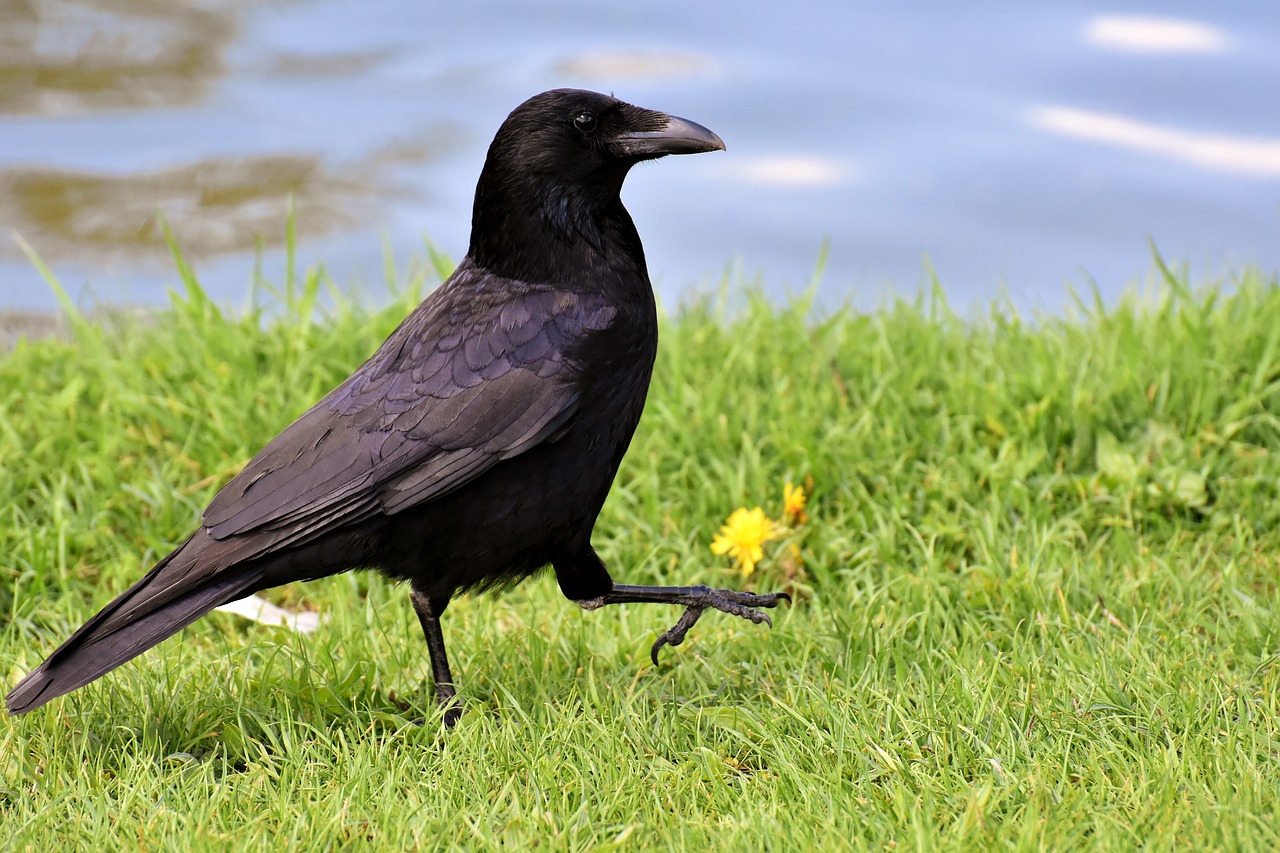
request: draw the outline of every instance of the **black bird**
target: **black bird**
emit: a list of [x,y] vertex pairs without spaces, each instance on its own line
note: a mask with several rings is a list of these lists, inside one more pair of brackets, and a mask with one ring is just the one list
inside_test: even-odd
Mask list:
[[492,142],[476,189],[469,251],[452,276],[418,306],[368,361],[261,450],[211,501],[195,533],[70,637],[5,697],[11,713],[28,712],[103,675],[168,637],[219,605],[289,582],[320,578],[355,568],[373,568],[408,584],[429,650],[438,697],[450,725],[459,717],[439,619],[451,598],[460,591],[512,585],[551,564],[564,595],[586,609],[635,602],[678,604],[688,608],[652,648],[679,644],[704,609],[713,608],[760,623],[785,595],[689,587],[616,585],[589,542],[592,528],[641,415],[657,349],[656,309],[640,239],[619,195],[627,171],[640,160],[725,149],[720,137],[698,124],[588,91],[554,90],[532,97],[509,114]]

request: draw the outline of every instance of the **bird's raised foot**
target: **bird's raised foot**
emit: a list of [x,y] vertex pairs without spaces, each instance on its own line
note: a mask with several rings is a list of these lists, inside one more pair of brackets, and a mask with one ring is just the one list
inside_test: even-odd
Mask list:
[[747,619],[757,624],[763,623],[772,628],[772,622],[768,614],[756,608],[774,608],[782,601],[791,602],[791,596],[787,593],[756,594],[749,591],[742,592],[725,589],[714,589],[701,586],[689,589],[681,603],[688,603],[687,607],[674,626],[659,636],[651,648],[651,659],[656,667],[658,663],[658,653],[664,645],[676,646],[681,644],[704,610],[711,608]]

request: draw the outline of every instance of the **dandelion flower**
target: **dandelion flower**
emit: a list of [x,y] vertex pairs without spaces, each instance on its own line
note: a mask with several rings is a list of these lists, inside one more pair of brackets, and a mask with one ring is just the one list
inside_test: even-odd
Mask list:
[[787,481],[784,486],[784,517],[797,525],[804,524],[808,519],[806,510],[807,498],[803,486],[797,486]]
[[775,538],[779,533],[777,524],[765,514],[761,507],[750,510],[740,508],[734,511],[715,537],[709,548],[717,555],[729,554],[740,566],[744,577],[749,576],[763,557],[763,543]]

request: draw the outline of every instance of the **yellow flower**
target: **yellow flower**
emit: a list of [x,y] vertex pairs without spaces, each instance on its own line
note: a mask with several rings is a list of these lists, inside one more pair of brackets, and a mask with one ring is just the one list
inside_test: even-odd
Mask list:
[[710,547],[716,555],[729,554],[740,566],[744,577],[749,576],[763,557],[763,543],[776,537],[779,532],[776,523],[766,515],[760,506],[749,511],[742,507],[734,511],[715,537]]
[[803,486],[796,486],[787,481],[784,486],[784,517],[797,525],[804,524],[808,519],[806,510],[807,498]]

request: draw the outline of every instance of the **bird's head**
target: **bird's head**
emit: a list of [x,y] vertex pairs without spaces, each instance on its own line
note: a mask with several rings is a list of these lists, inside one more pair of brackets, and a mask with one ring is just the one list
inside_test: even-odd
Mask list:
[[623,181],[633,164],[673,154],[691,154],[725,149],[723,141],[707,128],[687,120],[626,103],[607,95],[584,90],[556,89],[533,96],[510,113],[492,141],[477,188],[472,226],[471,255],[478,263],[499,273],[506,258],[524,257],[535,250],[529,243],[543,241],[550,235],[559,246],[581,242],[594,251],[604,251],[611,227],[630,232],[620,236],[640,247],[619,197]]

